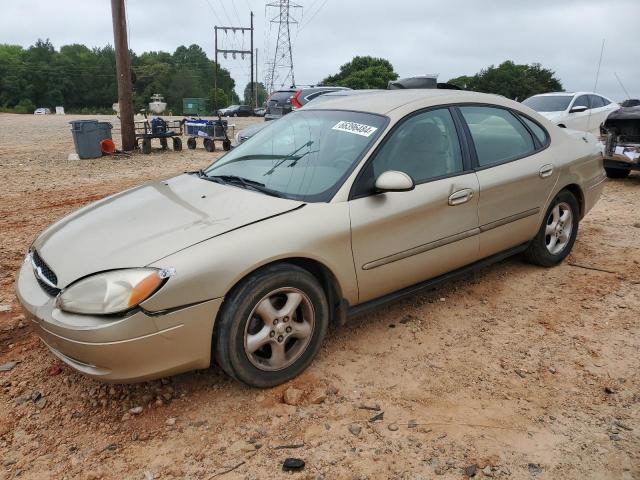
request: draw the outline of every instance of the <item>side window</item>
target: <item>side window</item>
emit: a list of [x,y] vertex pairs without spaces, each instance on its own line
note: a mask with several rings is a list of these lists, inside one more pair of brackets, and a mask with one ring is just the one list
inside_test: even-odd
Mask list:
[[591,108],[599,108],[604,106],[603,100],[601,96],[595,95],[589,95],[590,99]]
[[571,108],[579,106],[584,106],[591,109],[589,100],[588,95],[582,95],[577,98]]
[[459,108],[470,130],[480,167],[501,163],[533,153],[535,149],[533,139],[527,130],[509,111],[500,108],[473,106]]
[[547,141],[547,135],[544,129],[539,125],[535,122],[524,116],[519,115],[519,117],[527,126],[533,133],[539,141],[541,145],[545,145]]
[[395,170],[404,172],[411,176],[416,184],[438,177],[462,171],[463,165],[462,156],[456,129],[453,119],[448,109],[438,109],[414,115],[400,125],[391,135],[384,144],[373,160],[373,179],[388,170]]
[[611,104],[612,102],[606,98],[602,97],[598,97],[601,99],[603,106],[606,106]]

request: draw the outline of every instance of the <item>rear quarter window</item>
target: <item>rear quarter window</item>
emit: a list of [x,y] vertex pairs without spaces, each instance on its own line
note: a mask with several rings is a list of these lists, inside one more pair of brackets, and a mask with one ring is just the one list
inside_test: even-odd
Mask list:
[[548,141],[548,137],[546,131],[537,123],[527,117],[523,116],[524,115],[519,115],[519,117],[527,126],[532,132],[542,146],[546,145]]

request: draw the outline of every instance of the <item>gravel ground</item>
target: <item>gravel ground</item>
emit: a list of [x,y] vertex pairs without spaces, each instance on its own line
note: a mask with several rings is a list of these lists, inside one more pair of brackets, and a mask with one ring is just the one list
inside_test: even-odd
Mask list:
[[[77,374],[61,364],[42,346],[21,314],[13,289],[14,275],[32,239],[51,222],[89,202],[143,182],[206,166],[217,154],[198,149],[86,161],[67,161],[73,147],[67,122],[77,117],[0,115],[0,362],[9,371],[0,371],[0,478],[170,479],[175,478],[425,479],[494,478],[527,479],[640,479],[640,253],[640,175],[607,183],[602,200],[581,224],[578,239],[569,260],[554,269],[536,268],[515,258],[352,321],[330,331],[319,356],[306,373],[288,384],[268,390],[252,390],[226,378],[217,368],[135,385],[102,385]],[[301,473],[282,473],[282,463],[288,456],[307,462]],[[240,127],[258,119],[238,119]]]

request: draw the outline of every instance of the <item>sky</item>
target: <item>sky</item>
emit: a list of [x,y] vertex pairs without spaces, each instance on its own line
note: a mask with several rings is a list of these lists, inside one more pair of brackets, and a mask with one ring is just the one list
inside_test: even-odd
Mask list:
[[[462,75],[471,75],[482,69],[509,59],[517,63],[539,63],[555,72],[567,91],[594,90],[614,100],[623,100],[626,96],[615,75],[619,77],[632,98],[640,98],[640,29],[636,26],[640,13],[640,0],[395,0],[297,0],[301,8],[291,9],[298,21],[291,29],[295,77],[297,85],[316,84],[358,54],[387,58],[401,77],[437,73],[441,82]],[[130,48],[138,53],[151,50],[173,51],[180,45],[199,44],[212,59],[214,55],[213,26],[248,26],[250,10],[255,14],[254,46],[259,49],[258,76],[263,79],[265,52],[272,58],[277,27],[268,21],[276,15],[274,8],[265,8],[266,0],[126,0]],[[109,0],[22,0],[4,3],[0,23],[0,42],[30,46],[39,38],[49,38],[56,48],[71,43],[82,43],[91,47],[114,44]],[[249,79],[249,60],[219,58],[222,66],[230,71],[240,94]],[[249,49],[248,34],[221,34],[219,48]],[[603,39],[604,49],[596,87],[596,80]]]

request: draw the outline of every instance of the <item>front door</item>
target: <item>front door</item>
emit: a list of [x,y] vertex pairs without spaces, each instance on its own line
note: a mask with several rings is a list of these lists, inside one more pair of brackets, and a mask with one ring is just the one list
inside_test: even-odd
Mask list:
[[[363,302],[442,274],[475,261],[478,254],[478,181],[475,173],[465,171],[458,133],[449,109],[442,108],[417,113],[402,121],[390,134],[360,175],[354,186],[350,209],[353,257],[358,280],[359,300]],[[376,178],[382,173],[391,170],[406,172],[414,181],[416,189],[406,192],[376,193],[373,187]]]

